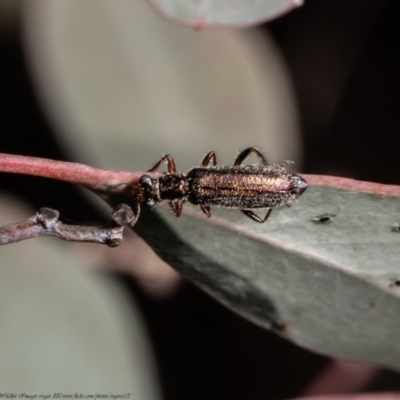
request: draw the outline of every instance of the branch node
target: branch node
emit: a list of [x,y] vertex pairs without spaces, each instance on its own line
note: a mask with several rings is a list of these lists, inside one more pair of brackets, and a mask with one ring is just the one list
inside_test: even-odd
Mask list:
[[36,223],[38,223],[42,225],[45,229],[53,229],[59,219],[59,212],[56,210],[45,207],[42,207],[36,215]]
[[112,214],[112,219],[116,224],[120,226],[129,225],[134,221],[136,217],[135,214],[130,206],[126,204],[119,204],[114,210]]

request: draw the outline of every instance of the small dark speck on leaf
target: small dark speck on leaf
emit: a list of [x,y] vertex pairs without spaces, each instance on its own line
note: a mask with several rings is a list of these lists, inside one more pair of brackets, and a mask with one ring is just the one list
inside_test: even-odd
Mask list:
[[325,214],[317,216],[311,219],[312,222],[319,224],[328,224],[332,222],[336,216],[335,214],[331,214],[325,213]]
[[400,279],[396,279],[392,281],[391,281],[389,285],[389,287],[399,287],[400,285]]
[[374,303],[370,303],[369,306],[372,310],[373,309],[376,307],[376,304]]
[[400,223],[394,223],[396,224],[392,225],[391,230],[394,232],[400,233]]

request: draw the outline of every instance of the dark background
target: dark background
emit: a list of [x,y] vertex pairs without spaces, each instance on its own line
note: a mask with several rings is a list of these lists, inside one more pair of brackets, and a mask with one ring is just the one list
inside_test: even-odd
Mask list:
[[[292,13],[258,28],[272,35],[283,54],[292,77],[299,105],[305,154],[302,172],[337,175],[385,183],[400,184],[398,162],[400,119],[400,2],[396,0],[306,0],[305,5]],[[259,399],[275,399],[299,395],[329,360],[297,347],[270,333],[255,326],[235,315],[188,283],[166,300],[154,300],[144,293],[140,287],[124,276],[116,276],[129,290],[141,306],[153,343],[166,400]],[[19,34],[15,32],[0,36],[0,70],[2,78],[0,85],[0,152],[69,160],[73,157],[66,153],[53,134],[38,103],[25,62]],[[54,207],[74,220],[102,223],[101,217],[72,185],[37,178],[3,174],[0,178],[0,188],[21,196],[36,209],[44,205]],[[383,371],[364,390],[400,390],[400,377],[393,372]]]

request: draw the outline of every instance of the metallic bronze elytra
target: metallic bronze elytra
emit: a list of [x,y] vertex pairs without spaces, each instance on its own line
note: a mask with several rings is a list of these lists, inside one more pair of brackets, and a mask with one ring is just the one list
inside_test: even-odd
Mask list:
[[[139,181],[139,189],[140,195],[139,202],[151,207],[160,202],[166,200],[178,218],[181,214],[183,201],[188,201],[192,204],[199,205],[207,217],[211,217],[210,206],[218,206],[239,209],[250,218],[259,223],[264,223],[270,215],[273,208],[284,205],[289,206],[307,189],[307,183],[303,178],[288,171],[285,165],[269,165],[262,153],[256,147],[251,147],[242,151],[237,157],[233,166],[218,166],[214,151],[209,152],[202,161],[201,166],[192,169],[186,173],[177,173],[174,159],[169,155],[165,155],[147,172],[153,172],[157,170],[163,161],[166,161],[168,172],[155,180],[148,175],[142,175]],[[242,163],[251,153],[255,153],[261,160],[262,164],[248,165],[242,165]],[[254,213],[254,209],[267,209],[266,215],[261,217]],[[136,221],[140,211],[139,205],[135,221]],[[213,166],[209,166],[212,161]]]

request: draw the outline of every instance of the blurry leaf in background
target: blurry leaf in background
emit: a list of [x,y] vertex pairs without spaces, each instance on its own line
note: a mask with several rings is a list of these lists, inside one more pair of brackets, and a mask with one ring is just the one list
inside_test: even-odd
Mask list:
[[117,2],[106,0],[83,2],[79,0],[38,0],[24,3],[24,40],[35,83],[44,109],[54,129],[79,160],[109,168],[136,170],[146,170],[165,152],[177,157],[178,170],[185,170],[198,163],[205,151],[215,150],[222,163],[231,163],[237,151],[249,145],[260,145],[273,160],[290,159],[298,161],[301,153],[293,95],[283,62],[273,43],[254,30],[239,31],[215,30],[195,31],[175,25],[161,18],[143,1],[121,0]]
[[211,26],[237,26],[242,27],[268,21],[290,11],[294,8],[302,5],[303,0],[258,0],[249,2],[245,2],[241,0],[179,0],[147,0],[163,15],[172,19],[176,22],[191,26],[195,28],[201,28]]
[[[110,169],[147,170],[164,153],[169,153],[176,157],[178,170],[185,170],[198,164],[205,151],[216,150],[219,163],[231,164],[237,151],[249,145],[257,145],[264,149],[268,157],[276,160],[289,159],[300,161],[301,153],[293,95],[283,61],[273,43],[254,30],[238,31],[219,30],[195,31],[175,25],[163,19],[143,1],[121,0],[117,2],[102,0],[87,2],[76,0],[37,0],[24,2],[24,39],[29,62],[43,109],[60,141],[81,161]],[[136,236],[123,246],[126,250],[121,258],[122,250],[96,249],[97,254],[107,253],[109,268],[118,268],[135,275],[148,291],[159,296],[170,293],[179,281],[176,275],[149,250]],[[90,251],[91,256],[102,265],[106,264]]]
[[[93,394],[112,394],[131,393],[132,399],[155,400],[160,399],[153,363],[140,317],[131,299],[127,299],[112,280],[99,274],[88,273],[80,255],[70,244],[54,238],[41,237],[2,247],[0,253],[0,317],[1,323],[0,358],[0,386],[2,391],[36,394],[51,394],[55,392]],[[0,197],[0,226],[23,219],[33,213],[3,193]]]

